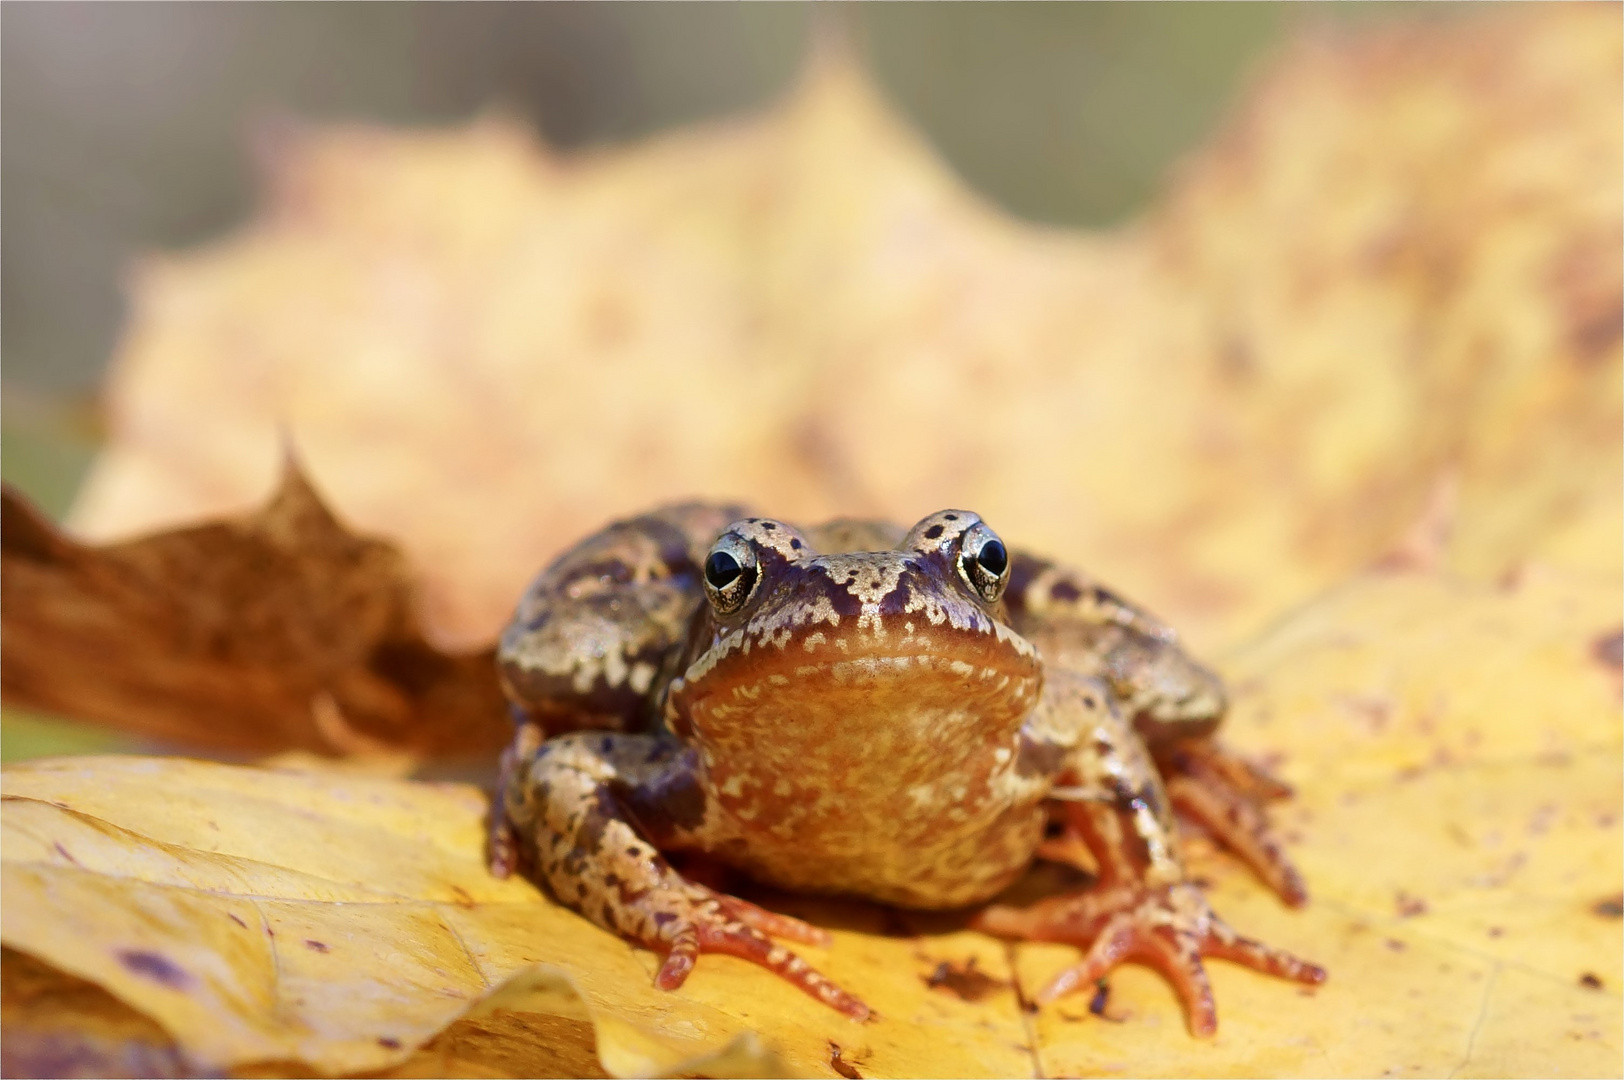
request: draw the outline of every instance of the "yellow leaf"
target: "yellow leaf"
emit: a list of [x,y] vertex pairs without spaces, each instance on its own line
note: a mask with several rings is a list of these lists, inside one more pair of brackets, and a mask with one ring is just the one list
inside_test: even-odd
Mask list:
[[582,156],[555,155],[511,123],[419,134],[340,128],[292,137],[273,161],[266,211],[238,235],[191,253],[149,259],[132,284],[132,320],[109,383],[111,441],[71,518],[92,539],[243,509],[272,488],[289,435],[320,489],[362,530],[396,538],[423,575],[430,640],[473,647],[490,641],[540,564],[604,522],[686,494],[742,497],[792,521],[871,513],[910,521],[938,506],[970,505],[1024,545],[1081,562],[1203,643],[1232,642],[1388,550],[1443,486],[1455,492],[1442,554],[1457,568],[1486,579],[1533,555],[1618,576],[1621,257],[1624,211],[1619,9],[1539,6],[1342,42],[1306,40],[1281,58],[1142,222],[1089,235],[1022,224],[993,211],[959,184],[848,63],[819,63],[793,98],[769,114]]
[[320,773],[266,771],[174,759],[82,758],[23,764],[3,771],[4,944],[108,991],[170,1033],[189,1068],[218,1071],[288,1061],[331,1073],[390,1069],[520,1074],[584,1054],[593,1034],[600,1063],[614,1076],[676,1071],[826,1075],[834,1046],[863,1076],[1134,1074],[1609,1073],[1620,1056],[1621,920],[1607,902],[1621,890],[1618,670],[1595,656],[1595,643],[1617,631],[1619,588],[1547,572],[1507,589],[1403,572],[1356,578],[1272,630],[1225,665],[1238,687],[1233,739],[1250,750],[1276,754],[1298,794],[1277,813],[1314,893],[1306,910],[1286,911],[1237,865],[1192,836],[1194,871],[1209,882],[1215,908],[1243,930],[1325,963],[1332,979],[1312,992],[1219,963],[1210,966],[1222,1022],[1213,1041],[1191,1040],[1167,985],[1143,968],[1117,971],[1100,1019],[1082,995],[1025,1014],[1010,974],[1030,996],[1077,953],[1065,946],[1004,944],[965,930],[954,918],[890,914],[867,905],[773,895],[773,905],[833,927],[835,944],[813,961],[877,1008],[879,1020],[856,1025],[741,960],[707,956],[679,993],[652,987],[656,959],[553,904],[524,881],[491,879],[482,862],[483,795],[470,787]]
[[[78,1060],[207,1071],[527,1074],[548,1071],[909,1074],[1616,1073],[1620,1062],[1620,571],[1621,39],[1618,7],[1540,7],[1349,43],[1306,42],[1287,54],[1145,220],[1111,234],[1074,235],[1008,221],[958,186],[850,67],[827,62],[774,114],[589,156],[556,156],[501,122],[427,135],[339,129],[295,137],[275,162],[271,205],[247,230],[210,248],[146,264],[110,390],[113,438],[73,519],[92,538],[241,510],[270,489],[290,437],[347,520],[400,541],[426,592],[420,636],[405,574],[382,574],[385,620],[434,655],[483,647],[544,558],[609,519],[685,493],[747,496],[792,519],[973,504],[1019,542],[1083,563],[1206,642],[1251,640],[1220,663],[1236,694],[1227,737],[1245,751],[1275,755],[1298,796],[1276,812],[1314,898],[1288,912],[1200,836],[1188,837],[1192,866],[1236,928],[1326,964],[1331,982],[1312,992],[1214,963],[1221,1029],[1212,1042],[1189,1040],[1167,985],[1136,967],[1113,973],[1105,998],[1021,1007],[1076,950],[994,942],[952,920],[772,894],[759,899],[834,929],[834,946],[808,958],[879,1011],[870,1025],[849,1023],[743,961],[707,956],[678,994],[653,989],[654,958],[482,866],[485,796],[469,785],[147,758],[60,759],[5,769],[0,856],[6,991],[7,1064]],[[202,719],[254,731],[265,698],[284,696],[296,734],[321,725],[309,703],[363,663],[282,685],[268,663],[237,712],[225,677]],[[99,559],[36,522],[22,533],[5,533],[43,563]],[[407,743],[446,718],[411,699],[378,710]],[[75,669],[88,683],[51,692],[103,694],[93,652]],[[148,699],[149,725],[168,721],[179,695]],[[338,646],[374,641],[334,618]]]

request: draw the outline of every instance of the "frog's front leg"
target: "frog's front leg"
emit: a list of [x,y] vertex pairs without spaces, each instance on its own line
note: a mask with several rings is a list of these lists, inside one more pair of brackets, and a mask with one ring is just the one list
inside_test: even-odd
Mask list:
[[828,945],[827,932],[685,879],[668,864],[652,840],[667,845],[697,841],[704,826],[704,798],[692,777],[691,751],[654,737],[580,732],[541,743],[511,775],[502,795],[506,816],[522,842],[533,848],[534,864],[557,898],[604,928],[666,955],[655,981],[664,990],[680,988],[702,952],[730,954],[764,966],[822,1002],[859,1020],[869,1016],[869,1008],[810,967],[805,961],[770,939],[769,934],[815,945]]
[[[1031,743],[1063,757],[1051,796],[1059,802],[1064,827],[1091,852],[1099,879],[1085,892],[1049,898],[1029,908],[991,907],[978,916],[978,928],[1008,937],[1074,943],[1088,950],[1082,962],[1060,975],[1040,996],[1048,1001],[1094,982],[1120,963],[1135,960],[1156,968],[1170,980],[1186,1007],[1192,1032],[1203,1037],[1216,1030],[1216,1009],[1201,958],[1216,957],[1237,962],[1262,972],[1306,983],[1318,983],[1326,977],[1322,968],[1240,935],[1213,913],[1201,891],[1186,879],[1164,790],[1148,753],[1101,683],[1062,672],[1051,678],[1026,734]],[[1042,750],[1026,755],[1041,761]]]

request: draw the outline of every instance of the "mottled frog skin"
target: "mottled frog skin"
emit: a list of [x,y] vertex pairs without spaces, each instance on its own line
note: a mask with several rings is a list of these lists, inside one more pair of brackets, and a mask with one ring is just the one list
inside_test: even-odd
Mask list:
[[1227,705],[1220,681],[1181,650],[1171,629],[1081,574],[1011,550],[974,512],[947,509],[905,531],[876,521],[839,521],[805,531],[728,505],[681,504],[613,525],[565,553],[530,586],[499,646],[500,676],[517,718],[516,740],[504,755],[491,839],[492,871],[505,876],[524,858],[560,899],[603,927],[665,954],[657,985],[678,988],[702,952],[729,953],[763,965],[840,1011],[861,1020],[870,1010],[772,938],[827,945],[827,933],[681,876],[661,853],[693,852],[783,889],[853,895],[913,909],[960,909],[991,900],[1039,857],[1074,863],[1094,874],[1091,887],[1023,909],[990,905],[975,915],[975,926],[1006,937],[1074,943],[1087,952],[1045,992],[1044,1000],[1087,986],[1124,960],[1152,964],[1175,984],[1198,1036],[1216,1030],[1216,1011],[1201,959],[1215,956],[1303,983],[1322,981],[1322,969],[1238,934],[1216,916],[1183,869],[1172,812],[1176,806],[1240,856],[1290,905],[1305,901],[1302,882],[1269,832],[1261,804],[1286,790],[1220,748],[1212,735]]

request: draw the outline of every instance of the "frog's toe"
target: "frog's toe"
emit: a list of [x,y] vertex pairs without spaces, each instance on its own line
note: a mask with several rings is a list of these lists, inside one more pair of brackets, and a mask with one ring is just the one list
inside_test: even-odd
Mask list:
[[1205,1038],[1215,1032],[1217,1025],[1216,1003],[1198,949],[1188,938],[1160,927],[1147,927],[1135,914],[1123,913],[1113,918],[1092,945],[1082,962],[1062,972],[1038,996],[1039,1002],[1050,1002],[1085,987],[1090,987],[1122,962],[1137,961],[1154,968],[1170,981],[1185,1009],[1192,1034]]
[[702,952],[731,955],[765,967],[824,1004],[861,1022],[872,1014],[868,1006],[821,974],[797,955],[773,941],[747,918],[772,927],[796,926],[808,934],[800,940],[828,939],[826,933],[794,919],[765,911],[734,897],[718,897],[714,914],[669,925],[670,949],[656,977],[656,986],[670,991],[683,985]]
[[828,947],[833,941],[828,931],[795,918],[769,911],[749,902],[730,895],[719,895],[718,899],[724,912],[736,920],[767,935],[819,947]]
[[1287,906],[1300,907],[1307,901],[1306,884],[1275,836],[1261,807],[1236,791],[1221,784],[1184,776],[1172,776],[1168,782],[1168,793],[1173,805],[1183,814],[1201,825],[1221,844],[1236,854]]
[[1325,980],[1323,968],[1238,934],[1211,911],[1204,897],[1192,886],[1186,884],[1152,890],[1137,890],[1130,901],[1121,888],[1071,897],[1056,897],[1025,911],[991,907],[978,922],[983,929],[1010,936],[1088,945],[1083,961],[1061,973],[1039,996],[1046,1002],[1092,985],[1121,963],[1139,962],[1158,970],[1172,984],[1186,1010],[1190,1029],[1198,1038],[1212,1035],[1217,1025],[1215,1002],[1202,962],[1203,957],[1226,959],[1271,975],[1313,985]]
[[1250,867],[1288,906],[1299,907],[1307,900],[1306,884],[1271,828],[1262,805],[1263,801],[1289,796],[1291,789],[1259,768],[1209,740],[1181,747],[1162,763],[1170,800],[1180,812],[1200,825]]

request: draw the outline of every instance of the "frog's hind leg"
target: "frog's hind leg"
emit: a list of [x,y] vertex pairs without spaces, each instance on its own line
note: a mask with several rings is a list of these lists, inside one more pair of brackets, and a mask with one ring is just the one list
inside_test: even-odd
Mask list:
[[536,866],[558,899],[606,929],[666,955],[654,980],[661,989],[674,990],[683,984],[702,953],[725,953],[759,964],[836,1010],[859,1020],[869,1017],[869,1008],[770,937],[774,935],[808,944],[828,945],[828,933],[789,917],[778,915],[686,879],[676,872],[649,839],[689,840],[702,823],[703,809],[687,770],[692,766],[684,751],[654,737],[575,732],[540,745],[504,789],[508,814],[527,844],[534,844]]
[[1199,889],[1186,879],[1164,790],[1148,752],[1100,682],[1061,674],[1052,679],[1028,730],[1031,738],[1049,740],[1051,748],[1065,753],[1060,786],[1053,789],[1065,830],[1090,852],[1098,880],[1087,890],[1049,898],[1029,908],[990,907],[976,919],[978,928],[1006,937],[1072,943],[1088,950],[1081,962],[1058,977],[1040,997],[1048,1001],[1092,983],[1122,962],[1137,961],[1151,965],[1169,979],[1185,1006],[1193,1034],[1204,1037],[1216,1031],[1216,1004],[1201,960],[1212,957],[1234,961],[1264,973],[1307,983],[1318,983],[1326,977],[1322,968],[1238,934],[1213,912]]
[[1305,882],[1271,829],[1262,801],[1290,796],[1290,788],[1207,738],[1178,744],[1157,757],[1174,807],[1208,831],[1219,843],[1236,854],[1289,906],[1300,907],[1308,900]]

